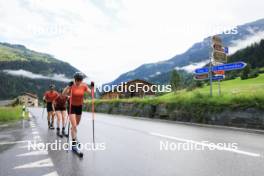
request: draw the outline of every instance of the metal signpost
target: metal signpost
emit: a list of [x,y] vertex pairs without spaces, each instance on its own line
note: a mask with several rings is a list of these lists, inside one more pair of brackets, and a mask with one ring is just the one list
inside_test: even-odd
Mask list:
[[210,48],[209,50],[209,61],[210,59],[209,67],[201,68],[195,70],[194,73],[195,74],[194,79],[197,80],[210,80],[210,96],[212,96],[212,84],[213,80],[217,80],[218,82],[218,94],[221,95],[221,91],[220,80],[224,79],[225,77],[225,71],[237,70],[245,68],[247,64],[243,62],[237,62],[225,64],[227,61],[228,48],[223,46],[221,38],[218,36],[214,36],[210,38],[212,42],[211,48],[212,46],[212,53]]

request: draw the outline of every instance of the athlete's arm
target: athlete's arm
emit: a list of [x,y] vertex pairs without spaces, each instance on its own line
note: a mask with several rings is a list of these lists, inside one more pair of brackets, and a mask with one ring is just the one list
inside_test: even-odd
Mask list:
[[62,95],[66,96],[70,94],[70,89],[73,84],[73,81],[72,81],[67,85],[69,86],[65,87],[62,93]]

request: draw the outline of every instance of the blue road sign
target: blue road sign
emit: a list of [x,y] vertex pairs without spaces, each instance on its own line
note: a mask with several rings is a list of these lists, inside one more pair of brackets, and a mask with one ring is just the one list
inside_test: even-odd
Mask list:
[[228,47],[224,47],[224,53],[228,54],[229,52],[229,48]]
[[212,79],[215,80],[221,80],[225,78],[225,76],[223,75],[216,75],[215,77],[214,75]]
[[[212,71],[217,71],[222,70],[226,71],[237,70],[245,68],[247,64],[243,62],[234,62],[236,63],[232,63],[220,65],[214,66],[212,67]],[[209,67],[204,67],[206,68],[200,68],[195,70],[194,73],[197,74],[204,74],[209,72]]]

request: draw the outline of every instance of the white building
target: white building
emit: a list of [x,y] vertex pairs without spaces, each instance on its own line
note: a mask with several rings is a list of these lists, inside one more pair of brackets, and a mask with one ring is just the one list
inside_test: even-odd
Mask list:
[[38,107],[38,96],[36,94],[28,93],[24,92],[26,93],[24,93],[20,96],[18,97],[19,103],[20,104],[22,104],[28,107]]

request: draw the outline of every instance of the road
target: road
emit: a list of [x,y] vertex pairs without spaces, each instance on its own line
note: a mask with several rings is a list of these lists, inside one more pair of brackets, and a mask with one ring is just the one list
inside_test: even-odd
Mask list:
[[[66,138],[60,139],[55,135],[55,131],[47,129],[47,121],[41,118],[42,109],[38,108],[34,108],[30,110],[32,116],[31,121],[20,123],[15,126],[2,126],[0,132],[0,172],[1,176],[8,175],[44,175],[48,176],[57,175],[98,176],[190,176],[194,175],[197,176],[257,176],[264,175],[264,135],[226,129],[194,126],[188,125],[156,121],[136,119],[120,115],[96,114],[95,129],[95,135],[97,146],[97,150],[83,150],[85,158],[81,159],[71,152],[60,150],[38,151],[27,151],[27,141],[37,141],[46,143],[53,142],[57,139],[66,142]],[[91,144],[92,140],[92,122],[90,113],[84,113],[78,131],[78,138],[82,143]],[[182,147],[186,144],[196,146],[197,150],[191,149],[187,147]]]

